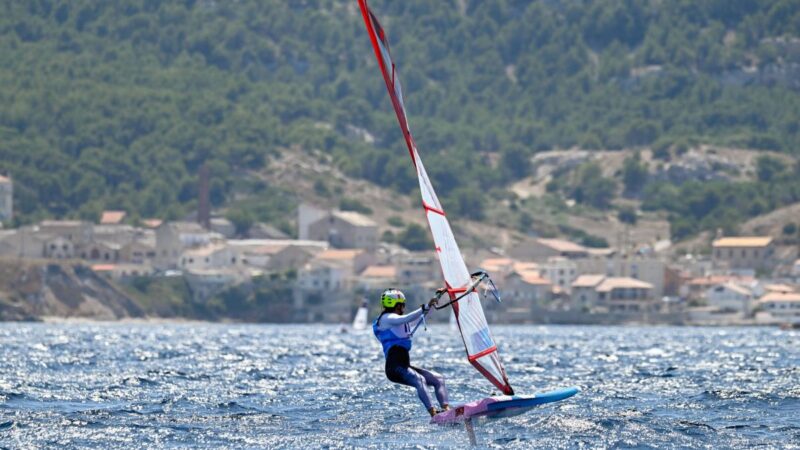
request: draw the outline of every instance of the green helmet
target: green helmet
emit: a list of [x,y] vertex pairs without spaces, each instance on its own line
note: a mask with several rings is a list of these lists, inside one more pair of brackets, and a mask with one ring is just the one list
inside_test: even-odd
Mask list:
[[405,303],[406,299],[404,294],[399,290],[392,288],[384,291],[381,296],[381,300],[383,308],[393,308],[399,303]]

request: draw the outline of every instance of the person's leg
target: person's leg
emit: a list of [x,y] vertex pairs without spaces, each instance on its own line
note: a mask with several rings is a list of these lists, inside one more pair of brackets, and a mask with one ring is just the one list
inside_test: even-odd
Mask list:
[[444,409],[449,409],[449,405],[448,394],[444,378],[441,374],[421,368],[413,367],[413,370],[420,374],[424,379],[427,385],[433,386],[434,388],[437,399],[440,405]]
[[432,401],[430,395],[427,390],[427,385],[424,377],[413,369],[404,367],[396,367],[390,380],[398,383],[413,387],[417,390],[418,397],[428,411],[431,411],[432,405]]

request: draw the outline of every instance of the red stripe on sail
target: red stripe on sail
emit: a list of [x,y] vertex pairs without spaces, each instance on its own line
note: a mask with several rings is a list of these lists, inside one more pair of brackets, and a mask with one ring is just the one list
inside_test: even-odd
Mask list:
[[493,352],[497,350],[497,349],[496,345],[495,345],[473,355],[468,355],[468,358],[470,362],[474,361]]
[[[487,379],[495,386],[502,391],[505,395],[512,395],[514,394],[513,390],[508,382],[499,380],[484,368],[481,364],[476,361],[470,361],[471,364]],[[505,378],[505,374],[503,373],[503,374]]]
[[446,216],[444,211],[440,209],[434,207],[430,205],[423,201],[423,208],[428,211],[438,214],[442,216]]
[[[414,156],[414,140],[410,133],[405,112],[396,94],[394,85],[395,73],[394,63],[391,57],[383,28],[380,23],[367,5],[365,0],[358,0],[362,13],[375,54],[385,82],[387,86],[391,100],[412,160],[416,168],[416,162]],[[379,38],[388,54],[393,67],[389,68],[385,66],[383,58],[378,42]],[[375,27],[380,31],[380,35],[377,34]],[[388,72],[391,68],[392,72]]]

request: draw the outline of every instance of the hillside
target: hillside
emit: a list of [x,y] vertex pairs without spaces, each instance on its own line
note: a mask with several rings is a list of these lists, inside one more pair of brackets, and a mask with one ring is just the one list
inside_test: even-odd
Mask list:
[[82,264],[43,262],[22,262],[17,259],[0,259],[0,320],[34,320],[50,316],[100,319],[109,320],[144,316],[144,309],[134,300],[105,279],[99,276]]
[[[519,232],[578,236],[600,225],[572,223],[570,217],[608,217],[611,224],[632,207],[647,220],[670,224],[672,236],[679,239],[720,226],[732,231],[749,218],[800,201],[800,84],[800,3],[790,0],[623,1],[577,0],[571,2],[375,0],[370,3],[386,26],[403,79],[412,128],[431,176],[451,217]],[[238,2],[121,0],[117,2],[35,0],[9,3],[0,20],[0,171],[15,181],[16,225],[48,217],[96,219],[102,209],[125,209],[133,221],[144,217],[179,218],[196,208],[197,174],[203,163],[211,170],[211,204],[244,224],[257,218],[290,230],[294,205],[306,198],[357,208],[365,204],[381,222],[409,205],[415,181],[354,0],[242,1]],[[632,190],[623,164],[638,149],[645,164],[679,157],[691,149],[711,148],[777,152],[761,173],[750,157],[749,168],[703,185],[656,177],[655,162]],[[517,189],[532,173],[537,153],[576,148],[601,155],[598,168],[585,165],[539,184],[536,197],[526,198]],[[283,175],[289,161],[318,163],[314,180]]]

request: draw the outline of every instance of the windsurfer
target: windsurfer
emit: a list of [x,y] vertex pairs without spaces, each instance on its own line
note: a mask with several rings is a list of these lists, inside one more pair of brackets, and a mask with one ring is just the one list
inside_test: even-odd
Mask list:
[[381,300],[384,310],[373,323],[373,332],[382,345],[386,361],[385,368],[385,374],[390,381],[416,388],[420,400],[432,417],[439,412],[432,404],[432,400],[427,388],[433,387],[439,404],[443,411],[449,409],[447,390],[443,376],[435,372],[420,368],[411,366],[409,352],[412,346],[413,331],[419,322],[437,301],[436,297],[409,314],[404,314],[406,300],[404,295],[401,291],[394,289],[388,289],[382,293]]

